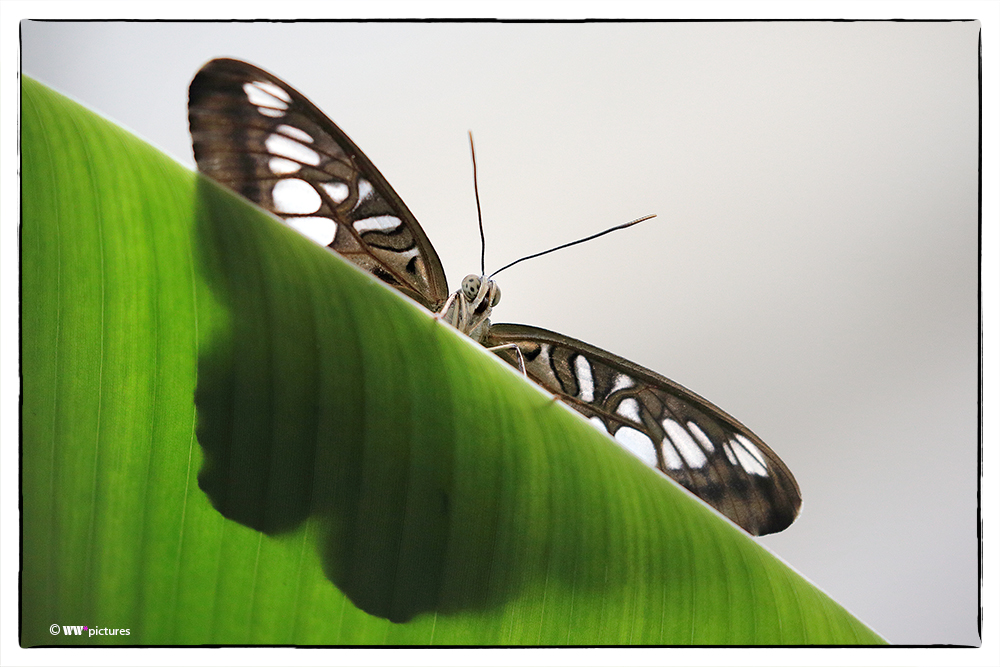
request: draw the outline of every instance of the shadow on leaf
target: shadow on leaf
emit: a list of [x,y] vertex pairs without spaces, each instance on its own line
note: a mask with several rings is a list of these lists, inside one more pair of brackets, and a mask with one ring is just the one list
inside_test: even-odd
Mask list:
[[[288,236],[289,231],[262,219],[248,219],[245,205],[203,177],[199,185],[199,267],[217,299],[225,305],[231,320],[200,354],[196,404],[198,412],[197,438],[206,456],[198,484],[222,516],[271,536],[298,529],[306,519],[317,520],[322,536],[321,560],[326,574],[362,611],[402,623],[423,612],[450,613],[489,606],[502,600],[511,583],[492,570],[493,522],[497,507],[475,507],[479,523],[469,527],[468,511],[456,522],[452,498],[451,423],[434,409],[451,400],[440,384],[424,383],[393,345],[392,323],[387,318],[381,331],[358,332],[351,316],[352,308],[367,307],[365,296],[343,295],[333,276],[353,269],[317,260],[316,249]],[[476,502],[497,503],[481,493]]]

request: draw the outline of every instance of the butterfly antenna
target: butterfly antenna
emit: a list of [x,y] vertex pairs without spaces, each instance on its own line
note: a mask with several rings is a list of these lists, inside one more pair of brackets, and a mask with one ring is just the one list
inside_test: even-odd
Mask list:
[[508,264],[502,267],[490,275],[491,278],[504,270],[521,262],[554,252],[565,248],[592,240],[610,233],[619,230],[632,226],[649,219],[656,217],[654,213],[639,218],[626,223],[615,226],[600,232],[547,250],[523,257]]
[[475,198],[476,200],[478,221],[481,240],[481,275],[485,275],[485,237],[481,211],[480,200],[478,190],[477,172],[474,145],[473,139],[471,131],[469,131],[470,146],[472,158]]

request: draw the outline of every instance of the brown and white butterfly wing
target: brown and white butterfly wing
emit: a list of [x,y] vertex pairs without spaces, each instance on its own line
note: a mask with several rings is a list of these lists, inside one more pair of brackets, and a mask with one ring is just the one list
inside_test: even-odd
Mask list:
[[[698,395],[660,375],[593,346],[544,329],[514,324],[493,324],[483,344],[491,347],[515,344],[520,350],[528,376],[610,433],[624,447],[704,500],[750,533],[760,535],[781,531],[794,521],[802,501],[795,478],[777,455],[744,425]],[[497,354],[517,368],[517,353],[509,348],[497,350]]]
[[219,59],[207,63],[192,81],[189,91],[189,120],[198,170],[281,218],[431,310],[436,312],[449,296],[442,264],[418,222],[381,174],[355,144],[311,102],[286,83],[259,68],[237,60]]

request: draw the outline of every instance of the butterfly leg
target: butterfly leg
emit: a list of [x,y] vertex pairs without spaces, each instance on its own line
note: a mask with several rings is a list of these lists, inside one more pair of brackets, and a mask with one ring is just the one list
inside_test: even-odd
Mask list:
[[518,360],[518,367],[520,372],[526,377],[527,377],[526,369],[523,356],[517,344],[512,343],[491,347],[487,347],[486,349],[492,352],[509,349],[514,350]]
[[454,316],[449,319],[449,312],[454,306],[459,293],[455,293],[451,294],[441,309],[433,314],[434,320],[439,321],[443,319],[454,326],[456,320]]

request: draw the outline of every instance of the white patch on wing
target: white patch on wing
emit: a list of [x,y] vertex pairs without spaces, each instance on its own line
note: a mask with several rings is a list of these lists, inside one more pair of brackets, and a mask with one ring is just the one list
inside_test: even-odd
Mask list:
[[630,388],[636,385],[631,377],[621,374],[615,375],[612,392]]
[[663,446],[663,452],[665,464],[669,470],[674,470],[683,469],[684,463],[680,456],[668,439],[665,439]]
[[704,432],[700,428],[697,424],[692,421],[687,421],[687,427],[701,446],[709,453],[713,453],[715,449],[714,445]]
[[596,416],[592,416],[588,418],[598,429],[606,433],[608,432],[607,427],[603,420]]
[[368,198],[374,191],[370,182],[362,178],[358,182],[358,190],[359,194],[358,201],[359,204]]
[[680,455],[690,468],[701,468],[707,463],[707,459],[704,453],[695,441],[680,424],[675,421],[668,419],[664,419],[662,423],[668,437]]
[[744,436],[737,433],[733,439],[734,443],[733,449],[740,464],[746,471],[752,474],[765,477],[768,476],[767,468],[762,454],[758,448]]
[[329,218],[316,216],[316,217],[290,218],[286,220],[289,225],[308,238],[323,246],[329,246],[334,240],[337,232],[338,224]]
[[540,352],[533,361],[527,362],[529,365],[538,364],[547,370],[550,366],[551,345],[542,343],[540,346]]
[[638,458],[651,467],[655,468],[657,464],[657,458],[655,448],[651,439],[643,433],[635,429],[626,426],[619,428],[614,437],[618,443]]
[[616,411],[619,415],[638,423],[642,423],[639,416],[639,405],[636,399],[630,397],[622,400],[619,405]]
[[287,109],[291,98],[282,88],[270,82],[264,81],[254,81],[243,85],[244,92],[247,94],[249,100],[252,104],[273,106],[283,109]]
[[264,143],[267,150],[276,156],[283,157],[305,164],[316,166],[320,165],[320,157],[318,153],[312,149],[292,139],[280,134],[272,133],[267,138]]
[[294,139],[304,143],[314,143],[313,137],[304,131],[296,127],[284,124],[281,124],[275,129],[279,132]]
[[579,398],[586,402],[593,402],[594,398],[594,385],[591,366],[588,360],[582,355],[577,355],[574,362],[579,389]]
[[281,157],[271,157],[268,162],[268,166],[272,173],[279,176],[294,173],[300,169],[301,165],[297,162],[292,161]]
[[310,185],[301,179],[289,178],[278,181],[274,186],[271,193],[275,208],[280,213],[307,215],[314,213],[319,210],[321,203],[320,197]]
[[722,446],[725,454],[729,462],[733,465],[738,465],[738,461],[731,445],[727,440]]
[[334,203],[339,204],[343,202],[349,195],[349,188],[344,182],[331,182],[329,183],[321,183],[320,186],[328,196],[332,199]]
[[249,102],[257,107],[258,112],[267,117],[278,118],[284,115],[291,100],[290,96],[279,87],[268,82],[258,81],[242,85],[244,92],[247,96]]
[[360,234],[365,232],[374,230],[386,232],[394,230],[400,226],[401,220],[394,216],[389,215],[358,219],[353,224],[354,229]]

